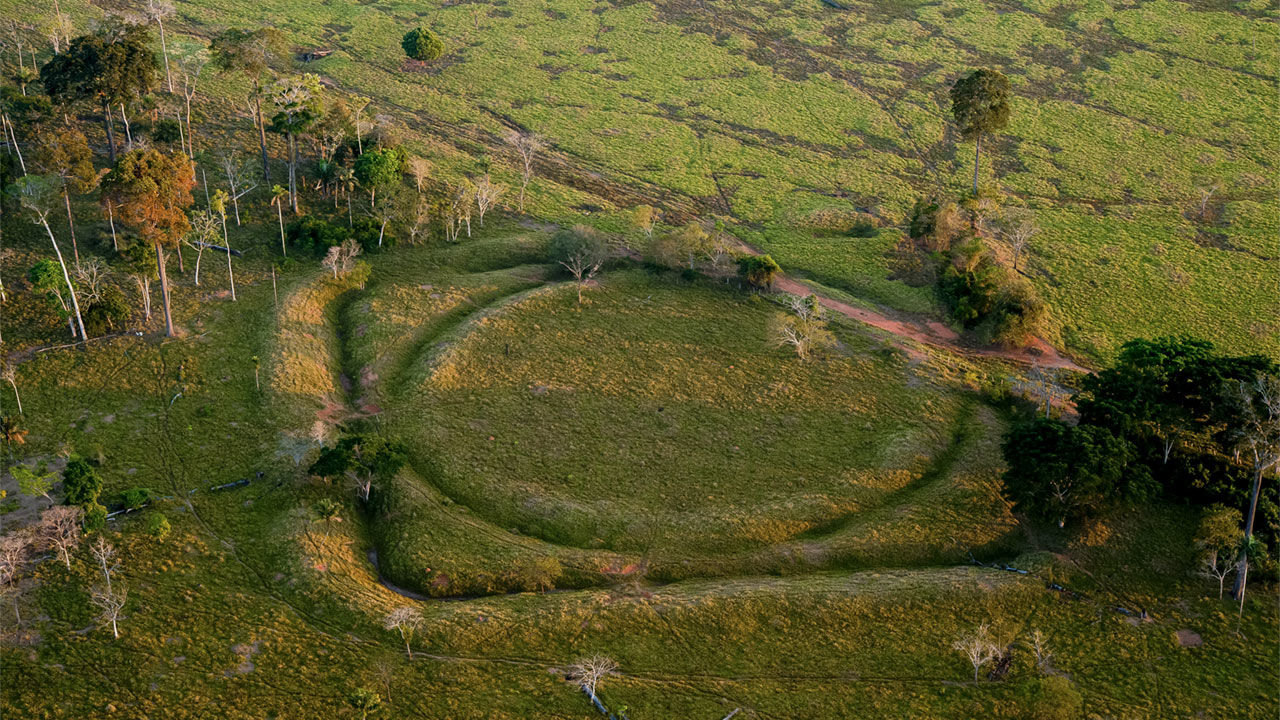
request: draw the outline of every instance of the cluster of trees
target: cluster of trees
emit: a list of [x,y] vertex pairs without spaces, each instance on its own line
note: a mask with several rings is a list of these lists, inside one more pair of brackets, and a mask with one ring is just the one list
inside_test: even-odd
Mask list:
[[[1015,425],[1004,439],[1005,489],[1018,510],[1061,525],[1162,496],[1211,508],[1218,505],[1239,510],[1234,515],[1212,508],[1201,542],[1215,572],[1236,572],[1235,597],[1243,594],[1250,559],[1256,559],[1270,571],[1275,569],[1265,550],[1280,539],[1280,498],[1274,484],[1264,487],[1264,476],[1274,474],[1280,461],[1280,364],[1260,355],[1230,356],[1218,353],[1210,342],[1181,337],[1126,342],[1113,366],[1083,378],[1080,391],[1073,397],[1080,416],[1077,424],[1041,417]],[[1236,556],[1235,569],[1225,567],[1224,556]],[[1234,531],[1221,531],[1231,523],[1226,517],[1236,517]]]

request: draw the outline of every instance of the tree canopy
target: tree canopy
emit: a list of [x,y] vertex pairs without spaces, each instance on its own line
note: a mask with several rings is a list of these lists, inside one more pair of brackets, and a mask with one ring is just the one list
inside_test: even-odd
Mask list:
[[976,140],[982,135],[1006,127],[1010,116],[1009,96],[1010,86],[1007,77],[998,71],[978,68],[956,82],[950,92],[953,116],[964,140]]
[[195,182],[191,161],[183,154],[168,155],[155,150],[135,150],[125,154],[103,180],[103,203],[111,202],[123,221],[135,229],[142,238],[153,244],[171,248],[177,247],[190,227],[185,209],[193,203],[192,192]]
[[434,33],[430,30],[425,28],[417,28],[405,34],[401,44],[407,56],[414,60],[428,62],[436,59],[442,55],[445,49],[443,41]]

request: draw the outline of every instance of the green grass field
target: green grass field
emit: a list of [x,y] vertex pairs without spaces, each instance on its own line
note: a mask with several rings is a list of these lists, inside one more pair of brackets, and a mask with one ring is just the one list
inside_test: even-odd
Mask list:
[[[496,0],[467,3],[182,0],[167,28],[175,57],[227,27],[277,26],[295,47],[336,50],[306,66],[331,88],[369,96],[443,181],[482,171],[515,188],[520,176],[502,130],[519,126],[549,138],[521,215],[511,192],[473,237],[367,254],[368,282],[337,279],[302,255],[273,273],[279,242],[275,213],[260,191],[243,201],[246,226],[230,228],[239,300],[229,300],[223,255],[205,253],[201,287],[171,266],[179,338],[162,340],[158,317],[131,333],[64,350],[66,323],[19,278],[49,247],[35,226],[4,218],[4,354],[16,363],[27,434],[14,459],[28,463],[77,453],[99,461],[108,494],[143,485],[159,495],[153,507],[109,522],[129,596],[118,640],[96,623],[87,590],[100,574],[83,546],[67,569],[53,557],[30,567],[19,584],[20,624],[0,599],[0,717],[47,718],[231,718],[360,717],[346,699],[359,686],[381,694],[380,718],[599,718],[565,674],[573,661],[600,652],[620,663],[598,692],[610,709],[634,720],[678,718],[1017,718],[1056,717],[1034,693],[1043,673],[1067,678],[1089,718],[1274,718],[1279,713],[1275,586],[1255,585],[1241,615],[1194,571],[1194,511],[1159,503],[1062,533],[1021,523],[1000,495],[1000,438],[1012,410],[989,395],[1021,369],[913,345],[910,352],[854,321],[832,320],[838,346],[805,362],[767,342],[766,323],[779,304],[725,282],[686,279],[621,259],[586,289],[584,305],[545,249],[558,226],[587,222],[638,246],[626,212],[641,202],[661,208],[667,225],[707,219],[773,256],[788,273],[897,318],[942,319],[933,292],[890,279],[890,254],[918,196],[962,193],[972,176],[972,151],[949,123],[946,88],[971,66],[1008,72],[1016,93],[1012,125],[983,148],[982,183],[1009,204],[1035,209],[1039,226],[1024,271],[1052,308],[1054,340],[1084,363],[1106,360],[1125,339],[1178,332],[1212,339],[1230,352],[1278,352],[1277,14],[1266,2],[851,1],[843,12],[813,0],[685,3]],[[408,445],[411,463],[363,505],[349,487],[306,475],[320,445],[350,430],[380,433]],[[241,80],[205,69],[195,104],[201,146],[255,149]],[[1012,654],[1007,678],[978,681],[952,642],[983,622]],[[447,54],[427,69],[405,65],[398,39],[420,23],[445,37]],[[405,604],[425,616],[410,659],[383,616]],[[109,249],[94,200],[76,205],[83,254]],[[62,0],[78,31],[120,4]],[[44,23],[45,7],[0,0],[0,18]],[[163,512],[175,530],[162,542],[143,534],[148,512]],[[1048,671],[1036,666],[1030,638],[1039,629],[1053,654]],[[1200,189],[1214,186],[1210,215],[1198,217]],[[273,135],[274,172],[283,174],[284,141]],[[337,518],[317,517],[320,500],[339,502]],[[866,218],[878,227],[872,238],[847,231]],[[325,212],[326,199],[303,195],[308,211]]]

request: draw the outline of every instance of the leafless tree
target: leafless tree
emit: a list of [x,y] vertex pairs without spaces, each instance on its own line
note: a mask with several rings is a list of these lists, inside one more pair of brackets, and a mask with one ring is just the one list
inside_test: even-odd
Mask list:
[[423,618],[419,610],[412,606],[401,606],[390,612],[384,619],[384,627],[390,631],[398,631],[404,643],[408,658],[412,659],[411,641],[414,635],[420,628],[423,622]]
[[1250,383],[1243,382],[1239,383],[1239,390],[1243,421],[1237,433],[1237,446],[1251,456],[1254,475],[1249,509],[1245,518],[1244,542],[1237,563],[1237,573],[1233,586],[1233,598],[1239,600],[1242,613],[1247,580],[1248,558],[1263,475],[1280,465],[1280,376],[1262,374]]
[[90,547],[92,555],[104,574],[105,586],[108,593],[112,591],[112,574],[119,564],[116,558],[117,552],[114,546],[99,534],[96,540]]
[[609,714],[605,707],[596,694],[599,685],[605,677],[615,674],[619,667],[617,662],[606,656],[600,655],[595,655],[589,658],[579,660],[570,667],[568,675],[589,698],[603,714]]
[[203,68],[208,61],[208,55],[206,51],[200,50],[180,59],[183,83],[182,94],[184,102],[186,118],[186,137],[189,158],[195,156],[194,142],[195,134],[192,128],[192,101],[197,90],[197,84]]
[[1052,668],[1052,654],[1048,648],[1046,639],[1041,630],[1037,629],[1033,631],[1031,639],[1032,649],[1035,659],[1037,669],[1042,673],[1048,673]]
[[341,245],[331,247],[322,263],[323,267],[332,271],[336,280],[341,275],[345,276],[353,270],[355,265],[355,258],[361,254],[362,250],[360,244],[353,239],[347,239]]
[[354,120],[353,125],[357,136],[358,150],[358,155],[362,155],[363,151],[362,140],[363,132],[366,128],[370,127],[368,123],[362,121],[361,117],[363,113],[368,107],[371,102],[370,98],[362,96],[355,96],[349,98],[354,115]]
[[19,415],[24,415],[20,395],[16,383],[16,369],[13,364],[7,361],[0,361],[0,378],[9,383],[14,393]]
[[607,248],[601,244],[590,242],[583,242],[562,258],[559,262],[575,279],[577,294],[577,301],[580,306],[583,299],[582,293],[585,286],[596,276],[607,257]]
[[445,237],[448,242],[456,243],[464,227],[469,225],[470,207],[474,200],[475,189],[471,182],[464,179],[455,186],[442,204],[441,220],[445,233]]
[[1020,258],[1029,246],[1032,239],[1038,232],[1034,214],[1031,210],[1011,208],[1004,211],[1000,229],[1000,234],[1008,244],[1012,253],[1013,270],[1018,272]]
[[91,592],[91,600],[93,604],[99,611],[99,621],[105,625],[109,624],[112,630],[114,639],[119,637],[118,624],[123,609],[127,601],[127,587],[120,583],[115,589],[103,586],[95,586]]
[[30,532],[16,531],[0,538],[0,588],[13,595],[15,619],[17,623],[21,624],[21,618],[17,588],[17,578],[22,568],[28,560],[32,544]]
[[1235,563],[1231,557],[1223,554],[1217,547],[1207,547],[1201,556],[1200,573],[1206,577],[1216,579],[1219,584],[1219,599],[1223,597],[1225,586],[1225,579],[1236,567]]
[[241,219],[237,200],[257,188],[257,183],[250,183],[253,171],[252,164],[242,159],[239,152],[235,150],[221,152],[219,159],[227,179],[234,211],[237,227],[241,225]]
[[1053,399],[1057,396],[1059,389],[1057,373],[1053,370],[1044,367],[1034,363],[1025,378],[1014,378],[1014,388],[1028,392],[1034,396],[1043,399],[1045,418],[1049,417]]
[[633,208],[633,220],[637,228],[641,230],[645,236],[647,242],[652,242],[655,229],[657,224],[661,217],[661,212],[657,209],[648,205],[640,205]]
[[1215,183],[1210,185],[1197,188],[1198,200],[1198,219],[1203,222],[1209,220],[1211,204],[1213,196],[1221,189],[1219,185]]
[[77,547],[81,538],[80,523],[83,511],[80,507],[63,505],[49,508],[42,512],[38,527],[39,537],[43,544],[56,550],[64,562],[68,570],[70,570],[70,551]]
[[429,178],[432,167],[432,163],[428,160],[420,156],[412,155],[407,160],[407,164],[408,174],[414,179],[416,191],[421,194],[423,190],[423,183]]
[[[200,286],[200,270],[203,251],[216,240],[219,233],[219,222],[212,212],[206,211],[197,211],[190,214],[190,230],[184,239],[185,243],[197,251],[197,257],[194,274],[194,284]],[[143,282],[150,282],[145,276],[140,279],[136,276],[141,291],[147,294]],[[147,306],[147,317],[150,318],[149,300]]]
[[966,634],[953,643],[953,648],[963,653],[973,666],[974,682],[978,682],[981,668],[985,665],[999,658],[1001,654],[1000,650],[992,639],[989,624],[983,623],[977,627],[975,631]]
[[110,274],[110,269],[99,256],[89,256],[76,266],[75,271],[77,283],[81,291],[81,296],[89,305],[100,300],[104,282]]
[[537,154],[547,147],[546,141],[539,135],[523,133],[515,130],[511,130],[507,133],[506,141],[517,153],[521,161],[522,180],[519,198],[519,210],[524,212],[526,189],[534,174],[533,162]]
[[836,342],[834,336],[827,327],[824,311],[816,295],[810,295],[806,297],[793,296],[790,303],[791,314],[777,313],[771,319],[769,326],[769,336],[775,345],[781,347],[791,346],[801,360],[807,359],[815,349],[833,346]]
[[491,209],[506,190],[505,186],[493,182],[488,172],[475,183],[475,197],[478,208],[479,224],[483,228],[485,214]]
[[171,17],[175,14],[175,7],[167,0],[148,0],[144,12],[147,19],[156,23],[159,27],[168,91],[173,94],[174,89],[169,67],[164,20]]
[[418,237],[424,233],[429,226],[430,216],[430,204],[424,195],[418,194],[411,198],[407,198],[401,205],[404,225],[409,235],[409,241],[411,245],[417,245]]
[[53,209],[50,200],[53,190],[47,180],[34,177],[24,177],[20,183],[15,183],[20,204],[36,218],[36,222],[44,227],[55,250],[56,256],[63,273],[76,323],[71,326],[73,338],[77,336],[83,340],[87,338],[76,293],[69,274],[65,260],[49,225],[48,218]]
[[62,52],[63,48],[69,45],[70,34],[74,29],[70,16],[55,9],[54,15],[45,27],[46,33],[50,41],[55,54]]

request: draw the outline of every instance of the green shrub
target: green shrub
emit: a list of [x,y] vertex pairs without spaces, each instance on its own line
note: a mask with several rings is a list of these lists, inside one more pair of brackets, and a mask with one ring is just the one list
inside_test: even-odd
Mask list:
[[445,49],[443,41],[430,30],[423,28],[418,28],[411,31],[404,36],[401,44],[407,57],[414,60],[428,62],[436,59],[442,55]]
[[70,505],[89,505],[96,502],[103,488],[103,481],[94,468],[83,458],[76,456],[69,460],[63,472],[63,483],[64,503]]
[[84,506],[83,526],[86,531],[94,531],[102,529],[105,526],[108,513],[106,508],[95,501]]
[[150,131],[150,136],[153,141],[163,143],[169,143],[178,142],[181,138],[181,132],[178,122],[172,119],[160,119]]
[[159,511],[150,513],[148,517],[145,531],[151,537],[157,540],[162,540],[166,538],[171,531],[171,526],[166,516]]
[[739,275],[750,287],[758,289],[771,289],[777,275],[781,270],[775,261],[768,254],[758,256],[744,256],[738,260]]
[[98,300],[90,304],[83,315],[86,331],[91,336],[101,336],[124,326],[131,314],[131,307],[123,292],[117,288],[108,286],[102,292]]
[[527,591],[545,591],[553,589],[556,581],[563,575],[563,569],[559,560],[552,556],[540,556],[531,558],[521,558],[513,562],[509,568],[502,574],[502,583],[508,590]]
[[155,496],[154,492],[148,488],[140,487],[134,487],[126,490],[120,493],[118,498],[121,504],[130,509],[136,509],[143,506],[152,500]]

